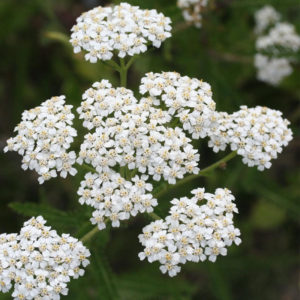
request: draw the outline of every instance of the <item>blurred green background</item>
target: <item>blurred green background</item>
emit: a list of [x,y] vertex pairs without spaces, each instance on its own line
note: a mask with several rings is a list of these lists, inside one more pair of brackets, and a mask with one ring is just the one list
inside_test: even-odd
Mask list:
[[[221,168],[207,177],[192,183],[160,200],[159,212],[161,216],[166,215],[169,208],[169,197],[188,195],[192,187],[205,186],[207,191],[212,192],[218,187],[226,187],[233,191],[240,213],[236,218],[236,224],[241,230],[243,243],[238,247],[232,245],[226,257],[219,257],[216,264],[208,263],[186,264],[178,277],[171,279],[161,274],[157,265],[139,261],[137,255],[141,248],[137,236],[150,219],[142,215],[123,223],[120,229],[108,229],[98,234],[89,245],[92,252],[91,265],[87,268],[86,276],[71,283],[69,296],[64,299],[209,299],[229,300],[234,299],[283,299],[300,299],[299,288],[299,270],[300,170],[299,166],[300,132],[300,60],[294,64],[295,72],[278,87],[272,87],[256,80],[253,62],[255,39],[253,13],[266,4],[271,4],[283,15],[283,19],[295,25],[300,35],[300,0],[225,0],[215,1],[211,10],[204,14],[203,28],[185,27],[175,0],[131,0],[127,2],[146,8],[155,8],[172,18],[176,32],[158,50],[147,52],[138,59],[129,72],[129,87],[136,91],[141,77],[147,71],[177,71],[184,75],[201,78],[211,84],[218,110],[232,112],[239,109],[240,105],[254,106],[263,105],[280,110],[292,123],[294,139],[274,163],[271,169],[261,172],[243,165],[239,157],[229,162],[225,170]],[[19,121],[24,110],[34,107],[52,96],[66,94],[68,103],[78,106],[83,92],[95,81],[106,78],[118,85],[118,76],[102,64],[89,64],[79,55],[74,55],[71,47],[64,39],[81,13],[95,6],[117,1],[83,0],[0,0],[0,39],[1,71],[0,90],[1,103],[0,112],[0,145],[2,149]],[[0,179],[1,183],[0,216],[0,232],[18,232],[22,224],[29,216],[42,214],[58,232],[67,232],[79,237],[92,228],[88,221],[91,210],[78,204],[76,190],[84,173],[80,173],[73,178],[51,180],[40,187],[35,172],[24,172],[21,168],[21,158],[15,153],[4,154],[1,150]],[[206,145],[207,140],[197,142],[201,154],[200,167],[205,167],[223,156],[227,153],[214,154]],[[9,295],[0,294],[0,299],[11,299]],[[76,122],[76,128],[83,133],[80,122]]]

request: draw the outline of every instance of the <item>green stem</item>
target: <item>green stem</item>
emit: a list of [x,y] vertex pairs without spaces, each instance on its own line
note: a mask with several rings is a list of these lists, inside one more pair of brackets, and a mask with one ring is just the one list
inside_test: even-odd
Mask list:
[[96,227],[95,227],[90,231],[83,236],[80,240],[80,241],[84,242],[82,243],[89,241],[99,230],[97,225]]
[[153,212],[147,214],[149,215],[149,216],[155,220],[160,220],[161,219],[158,215]]
[[[79,240],[83,242],[83,243],[88,241],[99,231],[98,226],[97,226],[92,229],[92,230],[87,233]],[[155,220],[159,220],[161,219],[158,215],[153,212],[147,214],[151,217],[151,218]],[[105,224],[108,220],[110,219],[106,219]]]
[[197,174],[190,175],[178,181],[177,182],[177,183],[170,188],[167,188],[170,186],[167,186],[161,191],[156,194],[152,195],[156,198],[159,198],[165,195],[167,191],[169,194],[170,190],[176,189],[180,186],[184,185],[193,180],[198,178],[215,169],[233,158],[238,154],[236,153],[238,152],[234,151],[232,152],[223,158],[211,165],[205,168]]
[[125,60],[122,58],[120,58],[120,71],[119,69],[120,75],[120,84],[122,87],[126,87],[127,83],[127,69],[125,64]]
[[128,70],[134,61],[135,61],[136,57],[137,56],[132,56],[129,60],[126,65],[126,69]]
[[[207,167],[198,173],[202,175],[211,171],[217,168],[228,161],[235,157],[238,154],[236,153],[238,152],[234,151],[232,152],[215,163]],[[198,176],[196,175],[195,175],[196,177]]]
[[114,69],[119,72],[121,71],[120,67],[115,61],[111,60],[107,61],[102,61],[102,63],[113,68]]
[[100,296],[96,299],[104,299],[103,296],[104,292],[105,294],[105,299],[110,300],[114,300],[121,299],[118,291],[117,286],[115,283],[115,277],[113,273],[109,264],[108,258],[106,256],[106,251],[105,247],[102,246],[101,248],[97,250],[97,255],[93,255],[92,262],[91,260],[92,269],[98,281],[99,295]]

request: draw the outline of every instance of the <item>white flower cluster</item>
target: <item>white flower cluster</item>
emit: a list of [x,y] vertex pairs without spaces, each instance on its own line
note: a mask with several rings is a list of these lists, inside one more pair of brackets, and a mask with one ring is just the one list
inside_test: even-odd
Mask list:
[[209,0],[178,0],[177,2],[177,6],[182,10],[182,14],[185,20],[192,23],[197,27],[200,28],[202,24],[202,13],[205,8],[208,4]]
[[68,291],[67,284],[71,278],[77,278],[85,273],[82,267],[86,267],[89,263],[88,258],[90,254],[89,250],[85,247],[76,239],[67,234],[60,236],[53,230],[49,227],[45,226],[46,221],[41,216],[25,222],[20,234],[4,234],[0,235],[0,291],[7,292],[13,287],[12,296],[16,300],[32,299],[36,300],[45,299],[51,299],[55,300],[60,299],[60,295],[67,295]]
[[281,17],[281,16],[272,6],[268,5],[265,6],[257,11],[256,12],[254,18],[255,16],[255,23],[256,25],[255,30],[256,34],[260,34],[264,32],[268,27],[273,25],[279,21]]
[[77,134],[76,130],[72,127],[74,116],[71,111],[72,105],[65,105],[65,96],[54,97],[44,102],[39,106],[27,111],[24,111],[22,115],[22,122],[16,126],[17,135],[7,141],[7,145],[4,149],[4,152],[11,151],[15,151],[23,156],[22,167],[25,171],[26,169],[35,170],[40,176],[38,180],[40,184],[49,179],[57,176],[57,171],[64,179],[68,174],[75,175],[77,172],[73,165],[76,160],[76,156],[75,151],[67,152],[74,138]]
[[14,278],[15,273],[14,273],[16,260],[13,257],[15,251],[19,249],[18,243],[17,240],[17,234],[1,234],[0,237],[0,292],[5,293],[6,293],[10,290],[12,286],[12,282]]
[[292,74],[293,70],[293,69],[289,60],[289,59],[283,57],[279,58],[274,58],[266,56],[268,55],[263,55],[258,53],[257,55],[256,53],[254,60],[254,64],[258,71],[257,75],[257,79],[261,81],[263,81],[275,86],[279,84],[282,80],[284,78]]
[[102,7],[100,6],[82,14],[77,20],[77,24],[73,26],[72,30],[71,41],[75,53],[80,52],[83,48],[87,53],[85,56],[86,60],[94,63],[98,60],[111,60],[115,51],[121,59],[128,55],[131,56],[145,52],[147,50],[147,46],[151,44],[155,47],[160,47],[162,42],[171,36],[171,20],[155,10],[144,10],[126,3],[121,3],[120,5],[109,7]]
[[[216,189],[215,194],[205,193],[204,188],[199,188],[192,191],[193,197],[191,198],[184,197],[179,199],[174,199],[170,202],[174,205],[170,209],[170,215],[163,220],[155,221],[143,228],[143,233],[139,235],[139,240],[144,247],[144,251],[138,254],[141,260],[147,259],[150,263],[157,261],[161,263],[160,269],[163,273],[167,273],[171,276],[175,276],[181,269],[180,265],[189,261],[196,262],[207,260],[215,262],[218,255],[227,255],[227,247],[234,243],[238,246],[241,242],[239,229],[235,228],[233,224],[233,213],[237,213],[238,211],[234,202],[234,197],[228,189]],[[205,202],[201,206],[199,202]]]
[[258,35],[256,42],[256,50],[259,52],[255,55],[254,64],[257,70],[257,78],[260,80],[275,86],[279,84],[284,78],[291,74],[293,70],[291,64],[294,59],[293,55],[300,50],[300,36],[297,34],[293,25],[285,22],[280,22],[281,16],[272,6],[266,6],[255,13],[256,26],[255,31]]
[[211,86],[207,83],[195,78],[190,78],[186,76],[181,77],[177,72],[165,72],[161,73],[149,73],[142,79],[142,83],[140,86],[140,93],[144,94],[148,93],[156,102],[158,97],[160,97],[160,101],[165,105],[170,116],[178,117],[183,126],[184,130],[186,130],[191,134],[193,139],[204,138],[209,133],[213,115],[216,105],[212,98]]
[[137,176],[131,179],[131,182],[126,180],[117,173],[113,171],[108,172],[104,172],[98,175],[90,173],[86,174],[85,179],[81,182],[81,186],[78,191],[80,197],[79,202],[82,204],[86,204],[94,208],[93,216],[91,219],[92,224],[97,224],[100,231],[106,227],[105,223],[108,219],[111,220],[113,227],[120,227],[120,220],[126,220],[130,218],[130,216],[135,216],[139,213],[147,212],[148,213],[153,212],[153,207],[157,206],[157,201],[150,192],[152,191],[152,185],[146,182],[149,176],[143,175],[141,177]]
[[260,36],[256,42],[256,47],[258,51],[264,50],[268,50],[268,49],[272,52],[276,53],[280,53],[280,50],[283,49],[295,52],[299,51],[300,47],[300,36],[296,33],[295,28],[292,24],[280,22],[276,24],[273,28],[271,28],[267,35]]
[[[138,103],[131,90],[123,88],[114,89],[108,81],[102,80],[86,91],[83,96],[84,100],[78,110],[80,117],[84,119],[83,125],[89,129],[95,128],[94,132],[86,135],[79,154],[78,163],[85,162],[92,165],[98,173],[109,172],[116,166],[122,167],[127,166],[129,170],[137,169],[138,171],[152,176],[157,181],[163,179],[174,185],[177,179],[182,177],[187,173],[195,173],[199,171],[198,165],[199,157],[198,151],[193,148],[183,130],[178,127],[172,128],[168,126],[172,117],[170,113],[154,106],[160,104],[159,99],[152,97],[142,98]],[[185,102],[194,102],[190,98],[186,98]]]
[[266,107],[258,106],[254,108],[248,108],[242,105],[240,110],[232,114],[228,114],[224,112],[216,114],[216,123],[209,136],[209,146],[213,148],[214,152],[225,149],[229,144],[232,151],[237,151],[237,153],[243,157],[243,162],[250,167],[257,166],[260,171],[271,167],[271,159],[277,158],[278,153],[281,153],[283,146],[287,146],[292,139],[292,131],[287,127],[290,123],[287,119],[283,119],[280,111],[270,109]]

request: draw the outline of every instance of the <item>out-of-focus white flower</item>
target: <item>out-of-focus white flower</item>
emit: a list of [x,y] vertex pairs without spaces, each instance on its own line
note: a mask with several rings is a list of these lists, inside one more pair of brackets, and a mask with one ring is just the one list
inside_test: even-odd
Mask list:
[[192,23],[197,27],[200,28],[202,24],[202,14],[203,10],[207,7],[209,0],[178,0],[177,2],[177,6],[182,10],[182,14],[185,20]]
[[242,105],[240,110],[230,115],[225,113],[216,114],[216,123],[213,130],[209,136],[210,140],[208,145],[216,152],[225,149],[227,145],[230,145],[231,149],[243,157],[243,162],[251,167],[257,166],[260,171],[271,167],[271,160],[277,158],[278,154],[282,152],[283,147],[288,145],[292,138],[292,131],[287,127],[290,123],[287,119],[283,119],[280,111],[270,109],[266,107],[258,106],[254,108],[250,108]]
[[132,6],[127,3],[120,3],[122,4],[110,7],[97,7],[89,11],[84,13],[77,19],[77,23],[72,28],[71,41],[75,54],[83,50],[86,51],[85,59],[93,63],[97,62],[97,60],[109,60],[113,57],[113,53],[117,52],[118,57],[122,58],[128,55],[131,56],[145,52],[151,43],[154,47],[160,47],[162,42],[171,36],[171,20],[155,10],[143,10],[136,6]]
[[61,177],[65,178],[68,174],[75,175],[77,172],[73,165],[76,160],[76,156],[75,151],[67,152],[74,138],[77,134],[76,130],[72,127],[74,115],[71,111],[72,105],[65,105],[65,96],[54,97],[44,102],[39,106],[27,111],[24,111],[22,115],[22,122],[16,126],[15,130],[18,134],[7,141],[7,145],[4,149],[4,152],[11,151],[15,151],[23,156],[22,163],[22,167],[25,171],[26,169],[35,170],[40,176],[38,179],[40,184],[53,177],[57,177],[57,171]]
[[67,234],[60,236],[50,227],[45,226],[46,221],[41,217],[37,217],[25,222],[20,234],[0,235],[0,291],[8,292],[13,286],[12,297],[19,300],[24,299],[60,299],[60,295],[67,295],[68,291],[67,284],[71,278],[77,278],[85,273],[82,267],[86,267],[89,263],[88,258],[90,254],[89,250],[83,246],[81,242]]
[[270,84],[276,86],[286,77],[290,75],[293,71],[290,61],[286,58],[282,57],[283,58],[269,58],[268,56],[260,54],[256,54],[254,63],[257,70],[257,78],[260,80]]
[[255,24],[256,22],[255,30],[256,34],[260,34],[264,32],[269,26],[273,25],[279,21],[280,21],[281,16],[272,6],[268,5],[265,6],[257,11],[256,10],[255,17]]
[[218,255],[227,255],[227,246],[231,246],[234,242],[237,246],[241,243],[240,232],[233,224],[233,213],[237,213],[238,211],[234,202],[234,197],[228,189],[216,189],[215,194],[205,193],[203,187],[192,191],[193,197],[191,198],[184,197],[179,199],[174,199],[170,202],[173,204],[168,215],[164,220],[159,220],[151,223],[143,228],[143,233],[139,235],[139,239],[144,248],[143,252],[138,253],[141,260],[147,259],[151,263],[155,261],[159,261],[161,265],[160,269],[163,273],[167,273],[171,276],[175,276],[181,269],[180,265],[184,264],[189,261],[196,262],[207,260],[215,262]]
[[294,54],[300,50],[300,36],[297,34],[293,25],[285,22],[280,22],[280,15],[272,6],[266,6],[255,13],[256,26],[255,31],[258,36],[256,43],[256,48],[258,52],[254,58],[254,64],[257,70],[257,78],[260,80],[275,86],[279,84],[283,79],[291,74],[293,70],[291,64],[294,60]]
[[299,51],[300,47],[300,36],[296,33],[295,28],[292,24],[286,23],[281,22],[276,24],[273,28],[271,28],[267,35],[259,36],[256,42],[256,46],[257,50],[265,50],[269,49],[270,51],[276,53],[274,54],[280,53],[281,48],[282,49],[290,51],[295,52]]

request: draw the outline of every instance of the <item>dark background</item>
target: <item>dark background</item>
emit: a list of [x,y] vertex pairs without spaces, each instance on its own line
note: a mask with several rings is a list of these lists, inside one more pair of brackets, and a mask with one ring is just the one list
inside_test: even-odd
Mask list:
[[[291,121],[294,139],[274,163],[271,169],[261,172],[243,165],[240,156],[229,162],[225,170],[221,168],[206,178],[196,181],[164,199],[160,199],[159,213],[166,216],[169,206],[169,197],[188,195],[193,186],[205,186],[207,191],[212,192],[218,187],[226,187],[233,191],[240,213],[235,219],[237,227],[241,229],[243,243],[239,247],[231,246],[226,257],[219,257],[216,263],[185,264],[179,276],[171,279],[161,274],[157,265],[139,261],[137,255],[142,249],[137,236],[150,219],[142,215],[125,222],[117,229],[108,229],[98,234],[89,245],[93,255],[85,277],[71,282],[68,299],[218,299],[222,300],[237,299],[280,299],[284,300],[299,299],[299,260],[300,172],[299,168],[300,72],[300,60],[294,64],[295,71],[278,87],[272,87],[256,80],[253,60],[255,40],[253,15],[256,10],[267,4],[272,4],[283,15],[283,19],[295,25],[300,35],[300,0],[273,1],[261,0],[225,0],[215,1],[212,9],[204,14],[203,28],[186,27],[174,0],[127,1],[145,8],[155,8],[172,18],[175,32],[160,49],[142,54],[129,72],[129,87],[136,91],[141,77],[147,72],[174,71],[209,82],[212,86],[217,109],[232,112],[238,110],[240,105],[254,106],[261,105],[282,111],[284,116]],[[111,79],[115,86],[119,84],[117,75],[100,63],[94,64],[84,61],[81,55],[74,55],[71,47],[66,40],[77,17],[84,11],[98,5],[106,5],[109,1],[88,0],[84,1],[66,0],[0,0],[0,70],[1,74],[0,87],[1,106],[0,111],[0,146],[2,150],[24,110],[34,107],[52,96],[66,94],[68,103],[78,106],[83,92],[94,82],[103,78]],[[24,221],[32,215],[43,214],[49,224],[59,232],[67,232],[79,237],[92,228],[88,221],[91,210],[78,204],[76,192],[83,172],[72,178],[52,180],[39,186],[35,172],[21,170],[21,157],[14,153],[4,154],[1,150],[0,173],[1,188],[0,203],[0,232],[18,232]],[[198,142],[201,155],[200,167],[205,167],[228,153],[215,154],[206,146],[207,139]],[[0,299],[10,299],[9,294],[0,294]],[[75,126],[82,133],[80,122],[76,122]],[[73,148],[78,147],[80,140]]]

